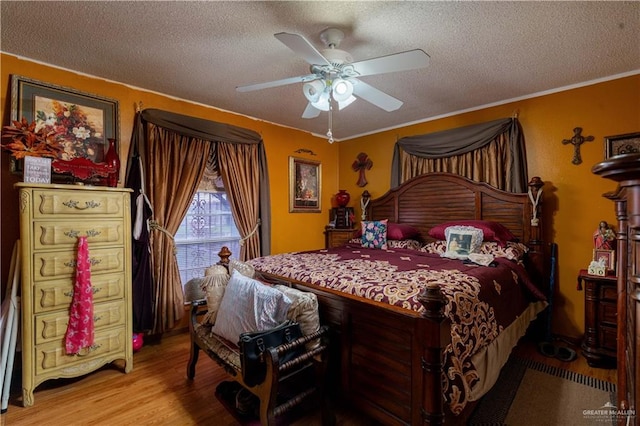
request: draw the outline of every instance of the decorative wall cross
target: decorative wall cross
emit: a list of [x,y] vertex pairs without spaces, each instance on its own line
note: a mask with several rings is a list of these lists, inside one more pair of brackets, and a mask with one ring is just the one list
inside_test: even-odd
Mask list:
[[564,139],[562,142],[563,145],[572,144],[574,148],[574,155],[572,161],[573,165],[578,165],[582,163],[582,160],[580,152],[580,145],[585,142],[594,140],[593,136],[582,137],[581,133],[583,129],[581,127],[577,127],[573,129],[574,135],[571,139]]
[[369,159],[367,153],[359,153],[356,160],[353,162],[352,167],[353,170],[359,173],[357,184],[360,188],[366,186],[368,182],[367,182],[365,174],[365,170],[369,170],[373,167],[373,162]]

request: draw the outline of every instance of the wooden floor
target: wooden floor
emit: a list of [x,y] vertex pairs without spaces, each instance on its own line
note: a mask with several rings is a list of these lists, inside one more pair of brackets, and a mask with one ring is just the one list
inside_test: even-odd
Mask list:
[[[202,425],[229,426],[238,424],[213,394],[216,385],[227,378],[224,371],[202,353],[198,363],[195,380],[191,381],[186,378],[186,367],[189,356],[189,339],[188,332],[165,338],[159,343],[146,345],[134,356],[134,367],[132,373],[124,374],[115,364],[81,378],[49,381],[38,386],[34,394],[35,405],[27,408],[21,406],[20,381],[15,379],[7,412],[1,416],[2,425],[37,425],[41,426],[94,425]],[[600,379],[615,382],[616,370],[590,368],[582,356],[569,363],[545,357],[538,353],[534,344],[524,341],[515,350],[519,355]],[[357,414],[340,412],[338,418],[338,425],[369,425],[368,421]],[[320,425],[319,415],[311,412],[308,416],[294,424],[302,426]]]

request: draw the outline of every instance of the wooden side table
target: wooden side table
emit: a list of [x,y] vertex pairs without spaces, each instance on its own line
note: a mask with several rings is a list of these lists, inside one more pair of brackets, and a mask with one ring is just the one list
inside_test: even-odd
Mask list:
[[586,270],[581,270],[578,279],[579,287],[584,281],[585,301],[585,334],[582,346],[582,353],[591,367],[614,367],[616,363],[617,341],[617,276],[597,276],[588,274]]
[[325,248],[330,248],[342,246],[355,236],[356,229],[352,228],[340,229],[342,228],[334,228],[327,226],[324,231],[325,235]]

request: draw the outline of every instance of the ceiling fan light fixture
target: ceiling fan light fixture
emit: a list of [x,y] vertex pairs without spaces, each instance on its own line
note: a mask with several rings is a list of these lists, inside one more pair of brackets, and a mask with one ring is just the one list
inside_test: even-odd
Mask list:
[[319,94],[318,100],[314,101],[310,101],[313,107],[314,107],[322,111],[329,111],[330,105],[330,95],[328,91],[324,91]]
[[323,93],[325,93],[326,83],[322,80],[314,80],[303,85],[303,92],[305,97],[309,102],[314,103],[319,101]]
[[337,101],[338,103],[347,101],[352,96],[354,88],[351,82],[347,80],[340,78],[336,78],[331,82],[332,89],[332,93],[333,99]]

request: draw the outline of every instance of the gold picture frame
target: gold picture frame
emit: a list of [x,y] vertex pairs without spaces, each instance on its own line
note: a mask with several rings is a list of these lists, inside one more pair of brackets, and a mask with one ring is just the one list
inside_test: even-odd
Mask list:
[[605,160],[615,156],[634,153],[640,153],[640,131],[635,133],[631,133],[605,137]]
[[69,160],[76,158],[87,158],[96,163],[103,162],[105,150],[108,145],[108,139],[113,138],[119,141],[119,123],[118,100],[79,91],[68,87],[64,87],[17,75],[11,75],[11,120],[15,121],[24,118],[30,123],[35,121],[40,126],[51,127],[51,131],[56,133],[55,137],[65,148],[62,159]]
[[317,161],[290,156],[289,159],[289,212],[296,213],[317,213],[321,212],[321,163]]

